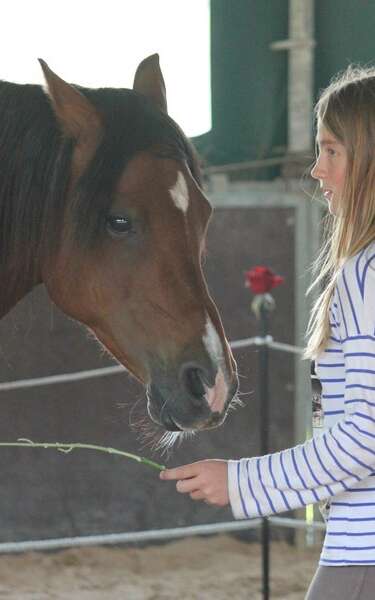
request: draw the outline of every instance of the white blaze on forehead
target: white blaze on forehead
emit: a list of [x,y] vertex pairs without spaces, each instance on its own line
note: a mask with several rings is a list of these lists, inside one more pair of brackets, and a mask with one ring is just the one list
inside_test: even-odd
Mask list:
[[175,185],[169,190],[172,198],[176,207],[186,213],[188,209],[189,201],[188,190],[186,182],[183,174],[179,170],[177,177]]

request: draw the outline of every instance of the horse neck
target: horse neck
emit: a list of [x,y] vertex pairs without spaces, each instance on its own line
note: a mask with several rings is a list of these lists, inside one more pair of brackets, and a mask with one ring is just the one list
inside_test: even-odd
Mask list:
[[[24,296],[28,294],[39,281],[35,278],[30,276],[29,278],[25,277],[25,272],[26,266],[22,260],[17,260],[17,257],[13,257],[16,259],[10,261],[0,269],[0,319],[8,313]],[[29,252],[26,247],[24,250],[25,256]],[[1,241],[0,243],[0,256],[2,252]]]
[[1,288],[0,297],[0,319],[2,318],[35,286],[33,284],[27,287],[25,286],[17,289],[13,287],[8,290],[5,284],[3,288],[3,279],[0,273]]
[[42,219],[44,198],[40,190],[47,187],[43,171],[47,169],[46,161],[41,159],[46,155],[39,149],[46,145],[46,134],[51,128],[52,117],[47,100],[39,86],[23,85],[0,82],[0,154],[2,161],[0,172],[0,318],[6,313],[39,282],[38,268],[35,259],[37,246],[44,225]]

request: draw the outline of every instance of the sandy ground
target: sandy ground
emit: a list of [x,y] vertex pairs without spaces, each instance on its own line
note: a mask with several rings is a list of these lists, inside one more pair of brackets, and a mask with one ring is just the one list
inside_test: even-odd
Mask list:
[[[53,553],[34,553],[0,556],[0,600],[166,600],[179,598],[185,600],[261,600],[261,554],[259,544],[247,544],[227,535],[207,538],[192,538],[170,543],[162,546],[153,546],[141,549],[133,547],[121,548],[102,547],[71,549]],[[283,542],[273,542],[271,560],[271,599],[302,600],[317,564],[319,549],[299,550]]]

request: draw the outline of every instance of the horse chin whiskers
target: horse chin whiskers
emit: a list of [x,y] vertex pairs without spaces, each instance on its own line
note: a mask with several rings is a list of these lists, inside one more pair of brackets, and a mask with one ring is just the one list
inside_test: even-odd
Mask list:
[[178,446],[190,435],[186,432],[174,432],[162,430],[160,426],[150,420],[148,415],[145,414],[141,404],[137,407],[139,408],[139,413],[144,413],[136,416],[132,413],[131,423],[130,421],[131,427],[140,441],[142,450],[148,448],[153,453],[157,453],[163,455],[167,455],[171,453],[173,447]]
[[238,409],[239,408],[243,408],[246,406],[246,402],[244,402],[240,396],[250,396],[254,394],[254,391],[243,392],[237,391],[236,395],[234,396],[229,404],[227,409],[227,413],[232,412]]
[[240,408],[243,408],[245,405],[245,403],[237,394],[231,401],[228,407],[227,412],[232,412]]
[[161,452],[162,455],[168,455],[174,446],[180,447],[183,442],[195,436],[196,432],[192,430],[188,430],[176,432],[168,431],[163,434],[155,446],[155,450]]

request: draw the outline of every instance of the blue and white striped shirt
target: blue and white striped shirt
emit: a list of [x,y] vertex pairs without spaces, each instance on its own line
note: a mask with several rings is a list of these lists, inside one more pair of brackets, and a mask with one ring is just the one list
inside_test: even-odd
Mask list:
[[261,457],[229,461],[228,468],[230,502],[235,518],[259,517],[292,509],[331,498],[330,509],[325,540],[320,560],[321,565],[330,566],[375,564],[375,242],[346,262],[339,275],[330,308],[331,335],[328,346],[316,361],[316,371],[322,385],[322,404],[324,415],[324,428],[320,435],[291,449]]

